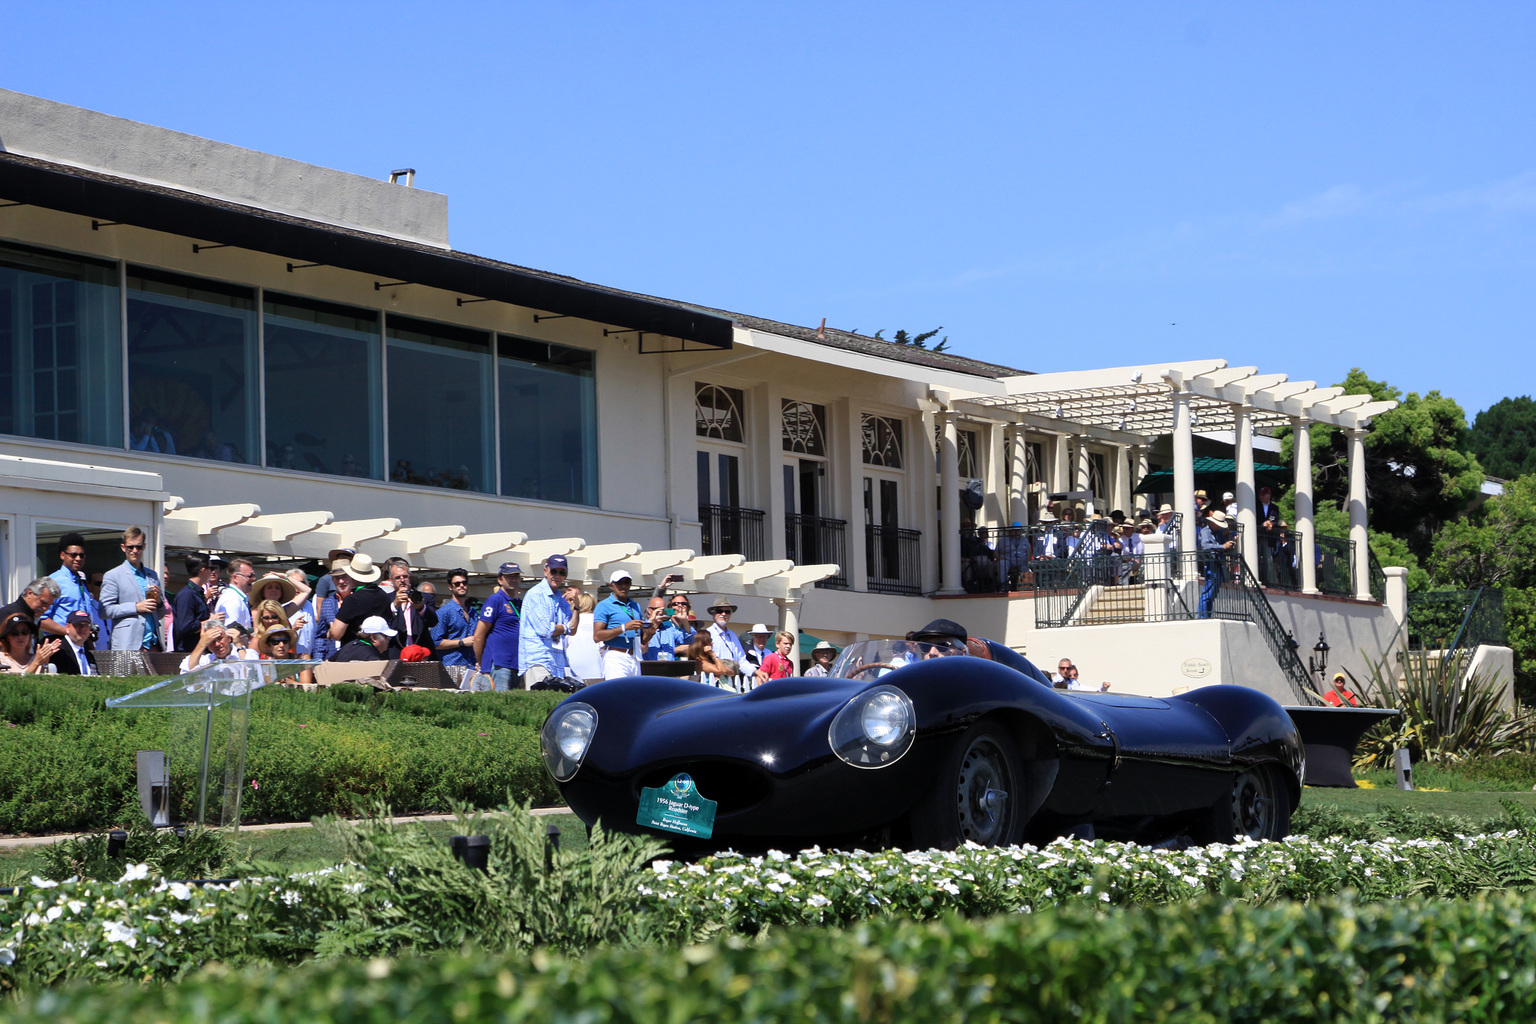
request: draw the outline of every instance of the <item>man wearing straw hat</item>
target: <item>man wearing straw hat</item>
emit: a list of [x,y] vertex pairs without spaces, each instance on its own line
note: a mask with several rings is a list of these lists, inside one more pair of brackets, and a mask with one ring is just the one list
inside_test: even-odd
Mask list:
[[1214,607],[1214,602],[1228,570],[1226,553],[1234,549],[1236,542],[1229,535],[1229,520],[1224,512],[1218,510],[1207,513],[1206,524],[1200,528],[1197,537],[1204,581],[1199,602],[1198,618],[1205,619],[1210,617]]
[[835,659],[838,652],[837,648],[827,641],[822,640],[811,650],[811,657],[813,664],[804,674],[805,678],[827,677],[832,663]]

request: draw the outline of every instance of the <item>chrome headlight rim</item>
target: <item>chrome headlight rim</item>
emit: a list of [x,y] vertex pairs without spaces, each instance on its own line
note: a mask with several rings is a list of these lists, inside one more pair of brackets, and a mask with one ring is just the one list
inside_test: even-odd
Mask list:
[[568,782],[577,773],[591,747],[599,722],[598,712],[592,705],[579,701],[567,701],[557,706],[546,719],[540,734],[542,754],[548,771],[557,782]]
[[829,746],[838,758],[856,768],[876,770],[898,762],[911,748],[915,739],[917,717],[913,702],[905,692],[890,684],[881,684],[853,696],[834,717],[828,731]]

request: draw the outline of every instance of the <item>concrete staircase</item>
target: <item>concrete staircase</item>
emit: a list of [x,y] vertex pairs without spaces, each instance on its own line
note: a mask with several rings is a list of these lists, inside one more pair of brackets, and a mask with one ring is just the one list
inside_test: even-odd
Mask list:
[[1093,625],[1142,622],[1146,619],[1146,586],[1138,584],[1108,586],[1095,588],[1090,606],[1077,617],[1076,623],[1080,625]]

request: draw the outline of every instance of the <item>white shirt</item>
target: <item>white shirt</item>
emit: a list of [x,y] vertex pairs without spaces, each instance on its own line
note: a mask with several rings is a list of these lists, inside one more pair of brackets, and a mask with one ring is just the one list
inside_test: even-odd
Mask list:
[[84,649],[75,643],[67,634],[64,639],[74,653],[81,675],[92,675],[96,672],[92,667]]
[[237,587],[227,586],[221,592],[212,614],[224,613],[224,623],[226,627],[238,623],[249,629],[253,629],[250,606],[246,596]]

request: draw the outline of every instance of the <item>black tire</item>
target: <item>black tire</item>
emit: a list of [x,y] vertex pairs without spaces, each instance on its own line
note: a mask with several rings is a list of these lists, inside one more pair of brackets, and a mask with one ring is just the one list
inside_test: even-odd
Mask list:
[[914,848],[953,848],[967,840],[986,847],[1016,844],[1023,831],[1022,809],[1025,803],[1023,764],[1015,741],[996,721],[984,719],[972,725],[943,755],[933,787],[914,807],[908,816],[909,836]]
[[1290,834],[1291,808],[1290,797],[1273,766],[1259,766],[1245,771],[1235,778],[1230,792],[1211,807],[1207,824],[1196,837],[1199,841],[1230,843],[1244,837],[1256,840],[1281,840]]

